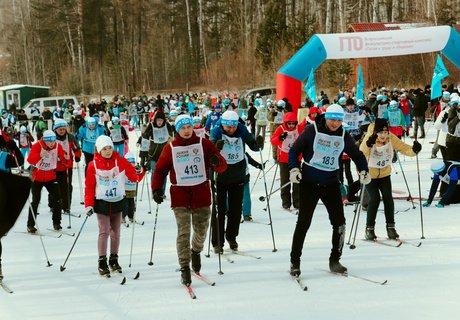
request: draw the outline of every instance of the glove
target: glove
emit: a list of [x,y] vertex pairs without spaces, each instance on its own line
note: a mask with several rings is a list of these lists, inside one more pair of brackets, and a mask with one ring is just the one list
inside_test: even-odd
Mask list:
[[163,196],[164,194],[162,190],[160,189],[156,189],[153,193],[153,197],[154,201],[158,204],[160,204],[162,203],[164,199]]
[[143,164],[144,171],[150,171],[150,161],[145,161],[144,166]]
[[86,207],[85,210],[86,214],[88,217],[92,215],[94,212],[94,210],[92,206],[88,206],[90,207]]
[[294,168],[290,170],[290,179],[291,183],[300,183],[300,181],[302,178],[302,176],[299,168]]
[[256,138],[256,143],[261,149],[264,145],[264,137],[260,135],[259,134]]
[[438,208],[444,208],[444,204],[440,203],[439,203],[435,206]]
[[427,201],[423,203],[422,206],[425,207],[429,207],[431,204],[432,203]]
[[142,174],[143,170],[143,169],[141,165],[137,164],[135,167],[136,173],[138,175]]
[[372,147],[376,142],[377,136],[378,135],[374,134],[370,136],[366,142],[366,144],[369,148],[373,148]]
[[371,182],[371,178],[368,172],[363,170],[359,174],[360,183],[364,185],[366,185],[370,183]]
[[284,141],[286,138],[288,134],[288,132],[283,132],[283,133],[279,135],[278,139],[281,141]]
[[220,140],[216,141],[216,146],[219,151],[221,151],[223,149],[225,142],[224,140]]
[[418,154],[421,150],[422,148],[421,144],[417,141],[415,140],[413,144],[412,149],[414,152],[414,153]]
[[219,164],[219,159],[217,155],[215,154],[211,154],[211,155],[209,159],[210,164],[213,166],[218,166]]
[[276,111],[274,111],[273,114],[273,116],[277,116],[278,112]]
[[76,163],[80,162],[81,158],[79,157],[75,157],[75,162],[78,162]]

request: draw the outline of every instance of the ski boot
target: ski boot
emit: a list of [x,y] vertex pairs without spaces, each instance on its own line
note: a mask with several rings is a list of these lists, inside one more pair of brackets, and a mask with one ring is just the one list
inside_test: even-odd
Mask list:
[[181,273],[181,283],[186,286],[190,286],[192,281],[191,278],[191,274],[189,266],[185,266],[180,269]]
[[378,238],[377,237],[375,233],[375,229],[374,226],[366,226],[365,236],[366,240],[373,241],[374,241]]
[[236,240],[227,240],[227,241],[229,244],[230,249],[234,251],[237,251],[238,249],[238,244]]
[[220,246],[214,246],[213,249],[214,249],[214,253],[217,254],[223,254],[223,246],[219,247]]
[[62,230],[61,224],[58,222],[57,223],[53,223],[53,226],[54,230],[58,231]]
[[296,263],[291,262],[290,267],[290,274],[291,276],[296,277],[300,276],[301,273],[300,268],[300,262],[294,262]]
[[201,261],[200,252],[195,252],[192,248],[191,253],[191,262],[193,271],[197,274],[199,274],[201,269]]
[[347,268],[342,265],[339,261],[340,260],[331,260],[330,258],[329,263],[329,267],[330,271],[334,273],[338,273],[343,274],[347,272]]
[[2,266],[0,262],[0,281],[4,280],[3,279]]
[[387,231],[388,238],[394,240],[399,239],[399,236],[395,229],[395,224],[393,223],[387,223],[386,227]]
[[28,226],[27,228],[27,232],[33,234],[34,234],[38,231],[37,230],[34,226]]
[[101,276],[110,277],[110,271],[107,264],[107,260],[106,256],[100,256],[98,260],[98,269],[99,273]]
[[111,254],[109,258],[109,265],[112,272],[115,272],[122,273],[122,269],[118,262],[118,255],[116,254]]
[[243,219],[244,221],[249,222],[253,221],[252,217],[250,216],[244,216]]

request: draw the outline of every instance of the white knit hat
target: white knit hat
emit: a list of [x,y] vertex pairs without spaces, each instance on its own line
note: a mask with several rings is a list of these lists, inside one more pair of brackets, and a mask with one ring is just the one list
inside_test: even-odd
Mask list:
[[45,132],[44,130],[43,137],[43,141],[46,141],[51,142],[56,140],[56,134],[51,130],[46,130]]
[[104,147],[109,146],[113,148],[113,142],[110,137],[103,135],[102,135],[98,137],[95,143],[95,145],[97,152],[101,152],[101,151]]

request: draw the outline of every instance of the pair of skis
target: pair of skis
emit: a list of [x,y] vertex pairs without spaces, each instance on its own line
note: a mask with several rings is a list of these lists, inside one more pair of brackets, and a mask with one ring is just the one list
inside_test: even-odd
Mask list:
[[378,238],[374,240],[369,240],[363,239],[363,241],[364,241],[380,245],[399,248],[402,244],[406,244],[415,247],[420,247],[422,244],[422,242],[414,243],[406,240],[398,239],[380,239]]
[[[126,284],[127,281],[126,276],[123,276],[122,281],[121,279],[120,285],[122,285]],[[138,280],[140,276],[140,273],[138,272],[134,275],[135,276],[131,278],[134,280]],[[107,278],[111,278],[111,274],[107,274],[105,275],[101,275],[102,277]]]
[[[191,272],[192,275],[196,278],[208,285],[211,286],[215,286],[215,282],[211,281],[199,273]],[[197,297],[191,285],[191,284],[187,285],[183,285],[186,289],[191,299],[196,299]]]

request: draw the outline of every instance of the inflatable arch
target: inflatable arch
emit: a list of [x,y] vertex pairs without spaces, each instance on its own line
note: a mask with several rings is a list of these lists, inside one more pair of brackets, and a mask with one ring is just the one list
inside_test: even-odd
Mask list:
[[375,57],[394,56],[440,51],[455,65],[460,69],[460,34],[451,27],[447,26],[439,26],[435,27],[426,27],[410,29],[372,32],[364,32],[333,34],[316,34],[277,72],[276,91],[277,100],[287,97],[291,103],[295,113],[300,105],[302,85],[310,73],[311,69],[315,70],[327,59],[341,59]]

